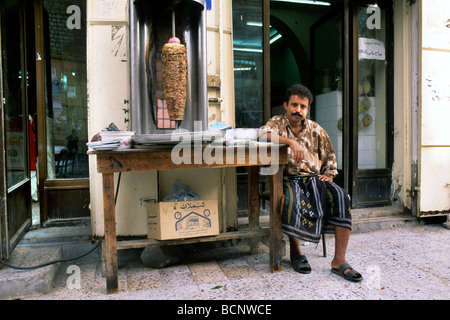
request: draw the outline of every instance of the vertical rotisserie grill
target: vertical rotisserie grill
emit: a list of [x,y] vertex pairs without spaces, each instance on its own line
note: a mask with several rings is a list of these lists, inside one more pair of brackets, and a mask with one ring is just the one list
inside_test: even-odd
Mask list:
[[[131,129],[139,134],[158,133],[170,133],[177,129],[184,129],[190,131],[206,130],[208,125],[208,110],[206,64],[206,12],[204,0],[133,0],[130,6],[130,78],[131,82],[130,91],[130,115]],[[179,41],[167,40],[175,38],[175,34]]]
[[182,43],[181,45],[179,38],[173,37],[163,47],[161,57],[164,88],[164,95],[170,120],[183,120],[186,102],[187,84],[187,55],[186,48]]

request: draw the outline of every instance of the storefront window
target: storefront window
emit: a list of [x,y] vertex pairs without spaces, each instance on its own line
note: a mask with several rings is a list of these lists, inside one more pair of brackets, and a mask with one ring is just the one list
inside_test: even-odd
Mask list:
[[45,15],[44,13],[46,55],[47,63],[46,77],[47,93],[47,163],[49,179],[62,178],[88,178],[88,160],[86,155],[87,129],[87,90],[86,57],[86,1],[74,0],[67,1],[53,0],[43,0]]
[[233,0],[233,42],[234,64],[235,90],[235,109],[236,127],[253,128],[263,126],[263,47],[262,0]]
[[386,90],[387,80],[387,60],[386,17],[385,10],[381,8],[376,4],[358,7],[358,169],[375,169],[386,168],[387,164],[387,94]]

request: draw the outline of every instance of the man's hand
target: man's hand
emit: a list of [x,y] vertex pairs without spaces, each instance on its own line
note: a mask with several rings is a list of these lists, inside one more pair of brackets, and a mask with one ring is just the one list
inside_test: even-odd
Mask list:
[[300,164],[301,162],[305,157],[305,151],[303,147],[301,147],[297,141],[293,139],[289,139],[288,144],[291,150],[293,155],[293,159],[295,163]]
[[333,178],[332,176],[318,175],[319,180],[324,181],[333,182]]
[[298,164],[302,163],[301,162],[305,157],[305,152],[304,148],[300,146],[298,142],[296,140],[281,136],[269,132],[261,136],[262,139],[266,138],[270,140],[272,142],[283,144],[287,144],[290,148],[292,152],[293,156],[293,161]]

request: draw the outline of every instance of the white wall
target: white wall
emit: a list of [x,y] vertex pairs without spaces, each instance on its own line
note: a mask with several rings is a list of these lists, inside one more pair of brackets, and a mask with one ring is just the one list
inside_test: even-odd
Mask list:
[[[126,107],[124,99],[129,100],[128,28],[128,4],[126,0],[114,1],[99,1],[89,0],[87,16],[88,24],[87,64],[88,74],[89,111],[88,128],[90,138],[113,122],[122,130],[129,130],[124,120],[125,114],[122,109]],[[156,198],[156,173],[152,172],[137,173],[122,173],[116,213],[117,229],[117,234],[146,234],[146,225],[145,208],[140,198]],[[103,235],[103,204],[101,175],[96,172],[95,156],[90,156],[91,210],[91,222],[94,235]],[[118,29],[124,37],[121,46],[117,47],[119,41],[112,40],[112,36]],[[116,181],[119,175],[115,175]]]
[[450,29],[447,25],[450,11],[450,2],[446,0],[428,0],[422,2],[422,18],[421,29],[422,35],[421,58],[421,100],[421,133],[420,188],[419,209],[421,214],[433,213],[437,211],[450,211],[450,171],[448,167],[450,162],[450,127],[448,123],[450,116],[450,84],[449,80],[450,68]]
[[[208,76],[219,76],[220,80],[220,88],[208,87],[208,97],[222,99],[222,103],[209,103],[208,116],[209,123],[224,122],[234,127],[235,123],[234,79],[233,60],[233,42],[232,19],[232,0],[217,0],[212,2],[212,10],[208,10],[206,18],[207,22],[207,72]],[[221,169],[221,193],[219,201],[222,205],[223,213],[221,228],[237,228],[237,203],[236,170],[233,168]]]

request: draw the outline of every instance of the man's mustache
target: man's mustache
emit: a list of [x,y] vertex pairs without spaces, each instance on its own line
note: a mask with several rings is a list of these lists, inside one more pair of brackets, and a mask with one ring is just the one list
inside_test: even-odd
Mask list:
[[303,115],[300,113],[295,112],[291,114],[294,116],[298,116],[302,118],[303,118]]

